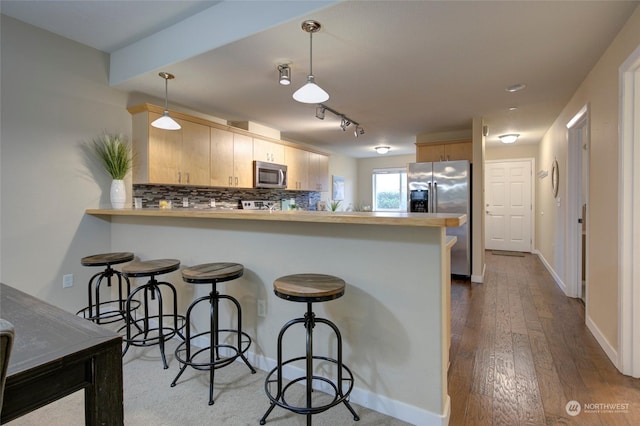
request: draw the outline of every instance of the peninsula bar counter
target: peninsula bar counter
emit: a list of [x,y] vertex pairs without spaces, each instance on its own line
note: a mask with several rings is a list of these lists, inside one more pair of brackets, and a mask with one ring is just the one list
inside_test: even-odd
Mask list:
[[[303,313],[304,307],[280,301],[273,293],[273,281],[280,276],[304,272],[329,274],[343,278],[347,284],[345,295],[340,299],[319,305],[316,314],[328,318],[340,327],[343,337],[345,362],[354,373],[355,386],[351,396],[352,402],[417,425],[447,425],[450,410],[447,389],[448,343],[447,330],[448,261],[445,228],[465,223],[466,215],[412,213],[264,211],[189,209],[91,209],[86,211],[89,220],[105,220],[111,222],[111,251],[133,251],[142,260],[156,258],[177,258],[186,267],[209,262],[234,262],[244,264],[246,274],[231,286],[219,289],[239,300],[243,310],[243,329],[254,339],[248,355],[253,365],[268,372],[275,365],[277,335],[283,324]],[[185,311],[191,301],[204,294],[204,290],[183,283],[178,270],[166,278],[177,286],[180,310]],[[330,337],[321,330],[313,338],[318,348],[336,348]],[[208,322],[208,311],[194,318],[195,327],[204,327]],[[266,302],[266,316],[257,316],[258,300]],[[232,315],[221,308],[221,322],[231,321]],[[303,330],[299,336],[291,336],[292,341],[304,341]],[[291,348],[285,357],[300,355]],[[345,412],[345,422],[351,421],[349,413]],[[166,392],[177,392],[178,388],[168,388]],[[265,395],[265,409],[269,404]]]

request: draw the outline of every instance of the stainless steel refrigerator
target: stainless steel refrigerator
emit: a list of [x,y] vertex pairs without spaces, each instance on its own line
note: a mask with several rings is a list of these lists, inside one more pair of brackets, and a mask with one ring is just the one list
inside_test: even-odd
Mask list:
[[408,212],[440,213],[463,213],[467,215],[467,222],[459,227],[446,227],[446,235],[457,237],[457,241],[451,252],[451,274],[469,277],[471,269],[470,242],[471,194],[471,166],[469,161],[464,161],[453,161],[414,163],[409,164],[407,175],[408,192]]

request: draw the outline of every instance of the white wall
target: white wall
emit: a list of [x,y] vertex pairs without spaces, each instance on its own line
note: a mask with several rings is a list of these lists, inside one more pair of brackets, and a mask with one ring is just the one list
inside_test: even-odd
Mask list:
[[[110,227],[108,222],[85,216],[84,209],[108,205],[110,178],[88,161],[80,146],[103,131],[120,132],[130,137],[131,119],[126,110],[126,94],[108,87],[108,56],[100,52],[1,15],[2,62],[0,183],[1,187],[0,258],[0,281],[74,312],[86,304],[86,283],[95,269],[82,267],[79,260],[85,256],[110,250]],[[63,274],[74,274],[75,285],[67,289],[62,288]]]
[[344,177],[344,199],[341,203],[338,209],[340,211],[345,211],[349,206],[356,207],[356,196],[358,184],[357,167],[356,159],[335,153],[330,156],[329,167],[329,179],[330,187],[328,192],[322,192],[322,198],[329,205],[330,200],[332,200],[332,180],[333,176],[339,176]]
[[618,346],[618,207],[618,173],[619,67],[640,43],[640,9],[636,8],[632,16],[577,90],[540,143],[538,168],[549,169],[554,158],[558,160],[560,167],[559,204],[551,193],[551,185],[542,184],[538,192],[536,219],[537,225],[536,239],[540,253],[559,277],[565,278],[566,203],[567,195],[567,123],[587,104],[590,109],[590,126],[589,179],[589,204],[587,214],[588,250],[587,267],[587,323],[610,357],[615,356]]

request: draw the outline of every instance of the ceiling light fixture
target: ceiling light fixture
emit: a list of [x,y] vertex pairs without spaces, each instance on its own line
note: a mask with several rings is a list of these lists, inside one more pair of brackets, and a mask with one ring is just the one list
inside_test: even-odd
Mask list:
[[279,84],[282,85],[290,85],[291,81],[291,69],[289,65],[290,64],[282,64],[277,66],[279,73]]
[[512,92],[510,93],[517,92],[523,90],[526,86],[525,84],[519,83],[507,87],[504,89],[508,92]]
[[509,144],[516,142],[519,136],[519,134],[507,134],[499,136],[499,138],[502,143]]
[[294,91],[293,98],[297,101],[303,103],[321,103],[327,101],[330,95],[315,83],[312,68],[312,34],[320,30],[321,26],[319,22],[312,20],[308,20],[303,22],[301,26],[304,31],[309,33],[310,39],[310,61],[309,74],[307,78],[307,83],[295,92]]
[[340,126],[343,131],[346,131],[346,128],[352,124],[355,126],[354,135],[357,139],[358,135],[362,135],[365,133],[363,128],[361,127],[359,123],[339,112],[323,104],[318,104],[316,107],[316,117],[319,119],[324,119],[325,115],[325,110],[330,112],[340,119]]
[[378,154],[385,154],[389,152],[390,148],[389,146],[378,146],[374,148]]
[[175,78],[174,75],[166,72],[160,72],[159,76],[165,80],[165,108],[162,116],[151,123],[152,126],[158,128],[166,130],[178,130],[182,127],[174,120],[169,116],[168,105],[168,80]]

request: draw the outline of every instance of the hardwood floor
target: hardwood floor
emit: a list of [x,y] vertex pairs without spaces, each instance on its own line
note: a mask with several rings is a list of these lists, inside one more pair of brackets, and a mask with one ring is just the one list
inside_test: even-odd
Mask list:
[[[452,336],[449,378],[449,393],[451,397],[450,425],[640,425],[640,380],[621,375],[609,360],[585,325],[584,305],[576,299],[566,298],[536,255],[526,254],[522,257],[495,255],[487,251],[485,284],[478,284],[455,280],[452,284]],[[568,415],[566,407],[571,400],[580,403],[581,412],[575,416]],[[602,404],[619,404],[610,407]]]

